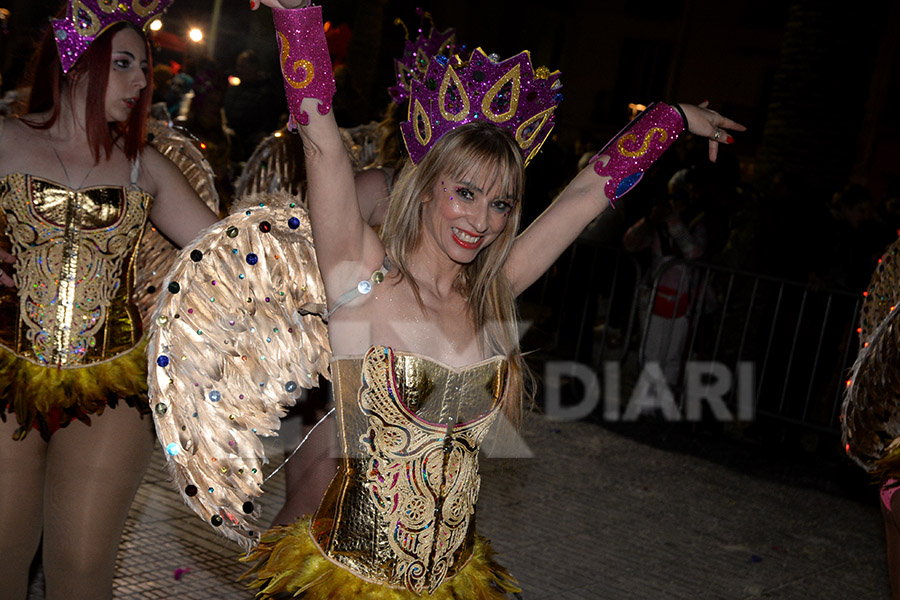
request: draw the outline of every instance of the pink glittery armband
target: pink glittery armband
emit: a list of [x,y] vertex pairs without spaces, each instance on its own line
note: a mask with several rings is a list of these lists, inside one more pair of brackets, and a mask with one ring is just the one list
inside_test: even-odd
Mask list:
[[319,100],[318,112],[325,116],[331,109],[332,99],[336,91],[331,62],[323,26],[320,6],[298,9],[272,9],[280,54],[281,67],[290,115],[289,129],[295,130],[298,123],[304,125],[309,124],[309,115],[301,109],[302,99],[310,97]]
[[[674,142],[686,127],[684,118],[679,110],[665,103],[654,103],[633,120],[599,152],[591,159],[596,173],[610,178],[605,187],[605,191],[611,205],[637,184],[645,172]],[[606,162],[599,160],[602,155],[610,157]]]

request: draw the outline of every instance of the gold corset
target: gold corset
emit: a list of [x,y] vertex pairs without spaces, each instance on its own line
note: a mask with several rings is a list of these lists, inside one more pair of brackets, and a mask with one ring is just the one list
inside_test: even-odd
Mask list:
[[142,333],[140,317],[131,300],[135,254],[148,213],[151,197],[137,188],[101,187],[73,190],[59,184],[24,174],[10,174],[0,180],[0,247],[16,256],[14,277],[16,289],[0,288],[0,345],[20,357],[41,365],[78,367],[110,359],[134,348],[140,340]]
[[313,538],[328,557],[366,579],[420,593],[434,591],[445,578],[451,577],[467,563],[473,549],[475,505],[479,491],[478,456],[479,446],[498,413],[505,385],[507,363],[500,356],[458,371],[420,356],[395,353],[388,348],[375,346],[364,357],[333,360],[332,371],[343,455],[342,468],[332,482],[310,526]]

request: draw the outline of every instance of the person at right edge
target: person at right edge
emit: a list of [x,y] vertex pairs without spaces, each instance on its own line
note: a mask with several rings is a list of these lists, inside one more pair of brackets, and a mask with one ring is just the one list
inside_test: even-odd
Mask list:
[[525,165],[535,156],[552,128],[555,108],[561,99],[559,74],[543,67],[533,70],[528,52],[497,62],[478,48],[465,63],[457,57],[433,61],[423,84],[412,84],[409,120],[400,126],[410,156],[394,186],[380,237],[360,216],[352,169],[330,106],[334,87],[319,7],[298,8],[300,1],[262,0],[273,9],[289,108],[303,141],[309,187],[309,210],[316,251],[328,302],[328,332],[333,352],[331,368],[343,455],[340,468],[314,515],[266,532],[246,560],[256,563],[249,574],[262,599],[291,593],[307,600],[354,596],[362,598],[505,598],[520,591],[515,579],[495,562],[488,542],[474,533],[474,510],[480,484],[477,451],[489,427],[501,414],[518,423],[529,374],[519,347],[515,298],[542,275],[588,223],[625,193],[684,130],[710,139],[710,159],[715,160],[719,143],[732,141],[722,128],[745,130],[742,126],[701,105],[654,103],[604,148],[527,230],[518,234]]
[[879,489],[879,501],[885,529],[888,572],[893,600],[900,600],[900,494],[896,493],[900,486],[900,395],[900,328],[897,323],[897,306],[900,299],[900,270],[898,266],[899,238],[883,253],[863,295],[858,333],[859,341],[859,352],[847,380],[841,415],[842,441],[847,455],[868,472]]

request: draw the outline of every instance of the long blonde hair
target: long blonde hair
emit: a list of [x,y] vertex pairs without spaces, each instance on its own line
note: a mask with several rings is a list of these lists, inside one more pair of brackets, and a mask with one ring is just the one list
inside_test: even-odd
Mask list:
[[531,373],[524,360],[518,342],[518,316],[515,296],[503,267],[517,235],[522,211],[521,200],[524,188],[524,161],[517,143],[507,131],[488,122],[477,121],[459,127],[443,136],[417,165],[407,162],[394,188],[381,234],[388,255],[402,278],[407,278],[421,304],[417,283],[408,270],[409,257],[421,241],[423,226],[423,202],[430,199],[433,187],[440,177],[456,179],[466,176],[477,181],[481,172],[515,198],[506,226],[497,238],[480,252],[471,263],[464,265],[457,289],[467,300],[468,309],[483,348],[507,358],[509,365],[506,389],[503,400],[504,412],[516,423],[520,422],[522,401],[530,391]]

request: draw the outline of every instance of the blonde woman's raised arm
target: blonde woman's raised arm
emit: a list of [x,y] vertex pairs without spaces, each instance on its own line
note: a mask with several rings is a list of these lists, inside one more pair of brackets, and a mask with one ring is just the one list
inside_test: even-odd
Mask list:
[[373,264],[380,264],[384,251],[378,236],[365,222],[359,210],[352,166],[330,106],[335,88],[328,48],[325,39],[320,7],[292,8],[306,3],[271,0],[262,0],[273,9],[282,72],[291,120],[289,127],[298,130],[303,140],[308,186],[308,203],[319,266],[322,272],[330,305],[334,299],[359,280],[362,273],[371,272]]
[[684,104],[676,105],[657,103],[652,105],[637,117],[599,152],[587,167],[583,169],[545,211],[517,238],[506,264],[505,269],[515,292],[520,294],[539,278],[577,237],[589,223],[617,201],[640,180],[644,172],[675,140],[685,130],[710,139],[709,159],[715,161],[719,143],[732,143],[732,138],[723,129],[744,131],[745,127],[707,108],[705,103],[698,106]]

